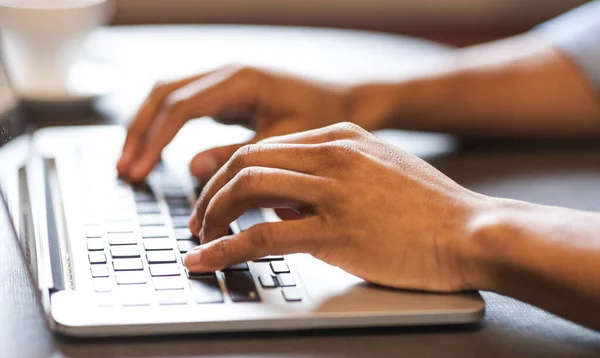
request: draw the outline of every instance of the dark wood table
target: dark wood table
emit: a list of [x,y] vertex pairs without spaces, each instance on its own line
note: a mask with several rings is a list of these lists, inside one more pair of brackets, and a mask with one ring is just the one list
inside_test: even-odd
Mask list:
[[[600,357],[600,335],[513,299],[491,293],[483,293],[487,306],[486,316],[478,325],[461,327],[390,328],[277,333],[228,334],[110,340],[74,341],[52,335],[47,328],[21,260],[12,242],[3,239],[0,244],[0,357],[373,357]],[[114,28],[103,30],[91,38],[86,49],[86,55],[113,65],[119,83],[114,94],[100,101],[95,112],[68,112],[42,111],[45,115],[26,114],[26,119],[37,126],[80,123],[122,123],[128,119],[155,79],[199,72],[230,63],[240,63],[271,67],[334,81],[356,81],[407,76],[435,65],[436,61],[448,49],[430,43],[389,35],[340,31],[254,27],[182,26]],[[491,144],[485,141],[466,145],[446,136],[400,132],[381,132],[384,138],[409,148],[467,187],[488,194],[589,210],[600,210],[600,147],[592,143],[572,143],[523,145],[510,142]]]

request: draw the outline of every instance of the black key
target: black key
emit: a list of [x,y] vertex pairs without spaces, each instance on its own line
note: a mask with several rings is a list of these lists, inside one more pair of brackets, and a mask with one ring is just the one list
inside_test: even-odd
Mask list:
[[85,227],[85,234],[87,238],[101,238],[105,231],[104,230],[101,226],[97,225],[89,225]]
[[102,240],[96,239],[90,239],[88,240],[87,241],[87,247],[88,251],[103,251],[104,249],[104,243]]
[[228,267],[222,271],[248,271],[249,269],[249,267],[247,263],[246,262],[242,262]]
[[175,263],[177,262],[177,259],[173,250],[165,250],[163,251],[151,251],[147,252],[147,259],[149,264]]
[[126,258],[122,259],[114,259],[113,262],[113,267],[115,271],[130,271],[143,270],[143,264],[141,259],[137,258]]
[[138,216],[138,219],[139,225],[143,227],[148,226],[163,226],[165,225],[165,221],[162,215],[160,214],[143,214]]
[[115,246],[111,247],[111,256],[114,258],[133,258],[140,257],[140,251],[138,245],[123,245],[121,246]]
[[160,305],[178,305],[187,304],[188,301],[186,293],[184,290],[167,290],[161,291],[156,292],[157,298]]
[[124,285],[145,284],[148,278],[146,273],[142,271],[124,271],[122,272],[116,272],[115,275],[116,281],[118,285]]
[[131,233],[118,233],[116,234],[109,234],[108,240],[110,245],[132,245],[137,244],[138,240],[138,235]]
[[144,240],[144,242],[143,242],[145,250],[149,251],[164,250],[169,250],[173,248],[173,241],[169,239],[153,239],[151,240]]
[[269,274],[263,274],[259,275],[259,281],[262,287],[265,288],[273,288],[277,287],[277,284],[273,276]]
[[170,188],[163,188],[163,194],[166,200],[169,205],[188,205],[189,207],[189,202],[186,193],[180,188],[168,187]]
[[287,302],[298,302],[302,301],[302,294],[300,290],[296,288],[292,287],[285,287],[282,289],[282,293],[284,298]]
[[170,215],[177,216],[188,216],[188,217],[192,214],[192,210],[188,205],[184,206],[171,206],[169,207],[169,211]]
[[89,258],[90,264],[106,264],[106,256],[104,252],[99,251],[89,252]]
[[246,271],[232,271],[224,273],[226,286],[230,294],[230,296],[233,302],[259,302],[260,298],[257,292],[252,275]]
[[262,223],[265,221],[259,209],[250,209],[236,220],[239,226],[241,231],[244,231],[253,226],[257,224]]
[[187,228],[189,227],[189,223],[190,217],[188,216],[172,216],[171,218],[172,222],[172,226],[177,229],[182,228]]
[[296,284],[292,274],[286,273],[275,276],[277,282],[280,287],[287,287],[296,286]]
[[149,268],[151,276],[155,277],[166,276],[179,276],[180,274],[180,270],[178,265],[176,264],[157,264],[155,265],[150,265]]
[[189,280],[190,279],[194,279],[208,277],[215,277],[216,279],[216,274],[214,271],[208,272],[193,273],[186,269],[186,274]]
[[218,279],[215,277],[199,277],[201,278],[190,279],[189,282],[191,289],[193,297],[196,303],[200,304],[217,303],[224,303],[224,297],[219,285]]
[[199,239],[193,236],[192,237],[191,231],[187,228],[178,228],[180,229],[175,229],[175,238],[178,240],[197,240]]
[[185,281],[179,277],[175,276],[167,276],[163,277],[156,277],[152,279],[154,286],[155,290],[179,290],[179,289],[183,290],[185,286]]
[[92,265],[91,267],[91,271],[92,277],[96,278],[103,277],[109,277],[109,273],[108,268],[106,265]]
[[285,262],[286,261],[271,261],[270,264],[271,270],[272,268],[273,273],[277,274],[282,273],[288,273],[290,272],[289,268]]
[[112,222],[106,223],[106,230],[109,234],[112,233],[133,233],[135,230],[135,226],[132,222],[128,221],[115,221],[117,222]]
[[284,260],[284,256],[278,255],[270,255],[252,261],[257,262],[266,262],[275,261]]
[[143,238],[167,238],[169,235],[170,230],[165,226],[147,226],[141,228],[141,234]]
[[180,253],[186,253],[189,251],[193,250],[198,244],[197,242],[190,240],[181,240],[177,242]]
[[137,203],[137,210],[138,214],[160,214],[160,209],[157,203],[153,203],[152,202],[148,203]]

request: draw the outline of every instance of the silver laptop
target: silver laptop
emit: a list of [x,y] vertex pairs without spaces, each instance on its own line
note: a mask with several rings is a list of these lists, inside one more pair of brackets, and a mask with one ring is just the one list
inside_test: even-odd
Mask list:
[[[166,150],[161,164],[150,176],[145,186],[132,187],[117,178],[115,166],[124,137],[124,130],[118,126],[48,128],[14,139],[0,148],[0,185],[4,194],[0,206],[0,240],[18,240],[51,329],[61,334],[78,337],[121,336],[239,331],[301,330],[352,327],[465,324],[478,321],[483,315],[485,305],[478,293],[450,294],[446,295],[411,292],[378,287],[305,254],[266,257],[250,262],[243,262],[221,271],[202,275],[191,275],[182,264],[182,255],[198,244],[186,225],[198,188],[186,169],[189,157],[200,150],[245,139],[248,135],[245,129],[220,126],[206,118],[189,124]],[[253,209],[231,224],[231,231],[238,232],[259,222],[279,220],[271,210]],[[0,71],[0,119],[0,126],[15,103],[5,76]]]

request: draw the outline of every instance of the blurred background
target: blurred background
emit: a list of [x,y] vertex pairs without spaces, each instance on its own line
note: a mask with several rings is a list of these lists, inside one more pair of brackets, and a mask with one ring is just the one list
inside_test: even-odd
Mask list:
[[569,9],[586,2],[586,0],[116,0],[117,6],[114,24],[175,23],[211,23],[262,24],[319,26],[382,31],[417,36],[459,46],[463,46],[495,39],[525,31],[537,24]]

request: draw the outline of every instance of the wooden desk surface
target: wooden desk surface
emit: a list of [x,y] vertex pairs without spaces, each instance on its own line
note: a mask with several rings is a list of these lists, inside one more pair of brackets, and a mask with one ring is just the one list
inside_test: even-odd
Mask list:
[[[292,333],[226,334],[221,335],[90,341],[74,341],[54,336],[48,331],[14,243],[0,239],[0,357],[336,357],[600,357],[600,335],[513,299],[490,293],[483,293],[487,306],[486,316],[480,324],[466,327],[391,328]],[[400,77],[436,63],[434,57],[443,55],[444,49],[432,44],[394,36],[348,32],[297,29],[202,26],[114,28],[97,33],[90,41],[86,51],[89,56],[113,65],[119,81],[117,92],[99,103],[105,122],[124,122],[133,112],[155,78],[175,76],[202,71],[231,62],[273,67],[330,80],[356,81],[390,75]],[[473,149],[456,151],[453,140],[443,136],[419,136],[397,132],[382,134],[400,145],[407,145],[461,184],[483,193],[590,210],[600,210],[600,148],[594,146],[532,147],[521,149]],[[65,117],[38,119],[38,125],[65,124]]]

